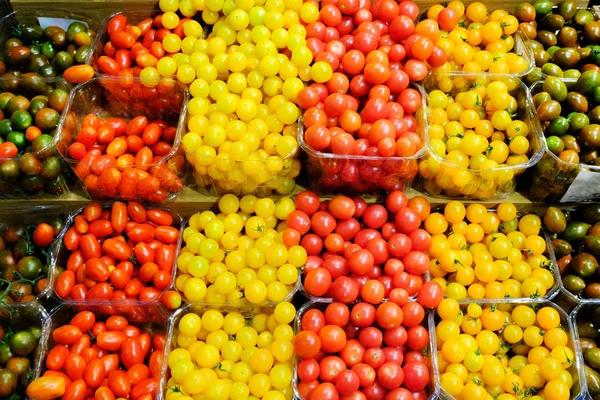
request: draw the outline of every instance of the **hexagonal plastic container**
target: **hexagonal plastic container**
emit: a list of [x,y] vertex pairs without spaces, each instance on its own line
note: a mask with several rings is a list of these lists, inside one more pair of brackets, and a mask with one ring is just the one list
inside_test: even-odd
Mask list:
[[421,138],[423,145],[414,155],[406,157],[389,157],[375,156],[341,155],[326,152],[318,151],[309,146],[304,139],[304,128],[301,117],[299,124],[299,144],[307,155],[308,159],[305,165],[308,175],[308,184],[310,189],[320,194],[342,194],[361,195],[367,193],[377,193],[390,192],[396,190],[404,190],[417,175],[418,167],[418,160],[425,155],[429,139],[428,133],[429,129],[427,114],[423,112],[426,107],[426,93],[421,85],[411,83],[410,87],[419,91],[422,98],[422,106],[415,115],[417,121],[416,132]]
[[513,165],[506,165],[490,170],[473,169],[462,166],[435,153],[430,145],[427,152],[419,167],[419,176],[411,186],[434,197],[476,199],[501,199],[513,193],[517,185],[518,177],[527,169],[535,165],[541,158],[545,148],[541,128],[538,120],[534,114],[534,109],[528,88],[518,79],[508,75],[468,74],[452,72],[441,74],[431,74],[423,84],[427,93],[439,88],[440,83],[447,79],[452,79],[455,85],[461,85],[460,90],[455,88],[451,91],[455,94],[487,81],[501,80],[508,83],[511,95],[517,100],[516,116],[529,127],[527,138],[529,142],[528,161]]
[[[438,371],[437,364],[437,360],[434,356],[435,346],[435,338],[431,337],[428,344],[426,356],[428,356],[430,377],[429,383],[425,389],[429,400],[434,400],[438,398],[439,394],[439,379],[434,378],[434,373]],[[295,332],[298,333],[302,331],[301,322],[304,315],[308,310],[315,309],[322,311],[326,309],[328,305],[332,303],[332,300],[322,299],[315,299],[309,301],[300,308],[295,322]],[[299,400],[308,400],[301,396],[298,390],[298,384],[299,384],[297,368],[300,360],[296,355],[294,362],[294,376],[293,383],[295,398]],[[421,324],[431,333],[435,329],[433,312],[426,310],[426,314]]]
[[[183,179],[185,172],[185,160],[180,144],[187,109],[188,91],[182,85],[172,82],[168,83],[162,82],[154,87],[147,87],[137,78],[131,79],[105,76],[92,79],[79,85],[71,92],[58,127],[58,134],[55,141],[58,152],[79,179],[82,187],[89,198],[97,200],[132,200],[159,203],[174,199],[183,189]],[[168,126],[176,128],[174,141],[168,153],[143,164],[117,165],[119,181],[113,181],[108,185],[102,184],[102,179],[90,169],[90,164],[85,157],[80,160],[73,159],[68,150],[80,130],[83,119],[87,114],[96,114],[101,120],[112,117],[117,117],[128,121],[138,116],[145,116],[150,120],[164,120]],[[149,193],[143,188],[145,177],[156,178],[159,188]],[[121,179],[126,172],[129,176],[131,172],[137,173],[136,181],[121,185]],[[99,149],[103,150],[103,145],[95,144]]]

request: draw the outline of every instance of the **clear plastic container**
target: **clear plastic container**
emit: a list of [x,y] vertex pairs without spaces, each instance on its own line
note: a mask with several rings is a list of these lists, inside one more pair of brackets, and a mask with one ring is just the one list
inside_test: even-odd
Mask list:
[[[525,77],[533,71],[535,67],[535,60],[531,48],[526,44],[527,38],[525,34],[520,30],[518,30],[512,34],[514,41],[514,46],[510,53],[514,53],[524,58],[527,65],[526,69],[520,73],[510,74],[510,76],[517,77]],[[513,11],[501,3],[497,2],[492,4],[486,3],[485,5],[489,13],[495,10],[502,10],[507,11],[512,15]],[[418,14],[415,24],[427,19],[427,14],[430,8],[428,8]],[[454,70],[453,73],[460,75],[469,76],[471,73],[458,70]],[[476,3],[476,0],[471,0],[463,2],[465,9],[472,3]],[[513,4],[512,2],[509,6]]]
[[[552,302],[545,300],[544,301],[534,300],[522,302],[515,299],[506,299],[502,302],[484,300],[471,302],[483,306],[489,304],[509,305],[513,307],[524,305],[534,308],[550,307],[554,309],[560,314],[561,324],[568,336],[568,346],[576,356],[575,363],[567,369],[573,378],[573,384],[570,399],[582,399],[581,395],[585,392],[585,384],[580,382],[579,376],[582,365],[577,354],[581,353],[577,339],[578,339],[572,328],[569,315],[561,308]],[[438,367],[434,375],[436,385],[439,389],[439,399],[444,400],[453,400],[456,398],[441,387],[441,375]],[[435,333],[435,327],[439,321],[437,315],[431,333],[433,353],[433,359],[437,361],[438,355],[438,347]],[[465,314],[467,305],[463,304],[461,308]]]
[[[56,282],[61,272],[65,270],[69,258],[73,252],[66,249],[61,240],[55,250],[55,254],[50,270],[50,276],[49,287],[51,287],[51,294],[53,299],[59,303],[65,303],[77,305],[87,304],[98,300],[74,300],[70,298],[64,298],[59,296],[56,291]],[[176,245],[176,250],[174,256],[174,261],[171,274],[171,283],[167,288],[162,291],[160,296],[153,302],[149,302],[139,301],[134,298],[123,301],[109,300],[113,303],[121,303],[125,304],[136,303],[145,304],[150,303],[159,302],[163,294],[174,288],[174,283],[176,275],[176,262],[181,248],[183,229],[183,219],[178,213],[166,208],[159,208],[170,213],[173,217],[173,226],[179,229],[178,241]],[[66,224],[64,232],[68,231],[74,224],[75,217],[82,214],[84,208],[80,208],[69,216]],[[137,260],[133,261],[136,268],[142,267],[140,266]],[[104,209],[110,210],[112,205],[105,205]]]
[[[55,139],[56,146],[60,155],[79,178],[82,187],[90,199],[99,200],[114,200],[118,199],[144,201],[156,203],[174,199],[183,189],[183,178],[185,171],[185,159],[180,144],[187,109],[188,91],[181,85],[172,81],[168,83],[162,82],[155,87],[145,87],[137,77],[133,79],[110,77],[101,77],[92,79],[77,86],[71,93],[58,127],[58,134]],[[145,116],[150,120],[164,120],[168,125],[177,129],[172,147],[168,154],[153,159],[151,164],[118,166],[120,183],[122,175],[130,170],[138,173],[137,181],[122,185],[114,181],[111,186],[99,185],[100,180],[86,164],[74,159],[69,155],[68,148],[74,141],[81,127],[82,121],[87,114],[96,114],[101,120],[112,117],[122,118],[128,121],[137,116]],[[141,194],[139,185],[133,193],[123,193],[123,188],[128,189],[142,181],[145,176],[156,177],[160,182],[159,189],[149,194],[142,188]]]
[[[103,30],[103,26],[100,14],[90,11],[83,12],[66,9],[53,8],[51,9],[15,11],[3,17],[0,21],[0,50],[4,55],[6,41],[20,32],[19,24],[38,25],[44,28],[51,26],[57,26],[66,31],[71,22],[79,21],[87,25],[94,35],[88,51],[82,54],[82,59],[74,60],[75,64],[81,64],[90,65],[94,59],[95,50],[99,45],[99,41],[100,37],[99,32]],[[19,71],[26,72],[22,66],[16,67]]]
[[[13,396],[16,395],[21,399],[27,398],[25,390],[32,377],[28,374],[36,374],[41,368],[45,359],[43,349],[43,337],[48,334],[50,328],[49,313],[37,302],[33,302],[26,304],[11,304],[11,310],[4,306],[0,307],[0,324],[7,333],[10,330],[15,333],[22,330],[26,330],[30,328],[37,328],[41,329],[41,336],[35,349],[31,355],[25,356],[30,362],[29,366],[24,376],[19,377],[18,389]],[[16,356],[11,356],[11,358],[16,358]]]
[[[170,378],[170,371],[167,365],[168,354],[173,350],[178,348],[177,341],[177,337],[179,333],[178,325],[181,318],[187,314],[192,313],[202,317],[205,312],[211,310],[216,310],[221,312],[224,316],[230,313],[239,313],[243,316],[251,323],[253,317],[258,314],[265,314],[269,316],[274,313],[274,307],[270,306],[256,306],[249,304],[245,306],[238,307],[231,305],[220,306],[208,305],[193,305],[189,304],[180,308],[176,312],[172,314],[169,320],[169,334],[167,338],[164,367],[165,372],[160,383],[161,392],[159,392],[159,399],[166,399],[166,391],[170,389],[167,383]],[[286,394],[286,398],[292,398],[292,385],[294,381],[294,376],[292,376],[292,383],[289,388],[283,389],[290,392]],[[290,323],[291,328],[295,328],[296,319]],[[295,354],[292,359],[293,362]],[[294,330],[294,334],[297,332]]]
[[[45,361],[55,344],[51,332],[60,327],[69,324],[71,319],[78,313],[82,311],[90,311],[94,313],[97,322],[104,322],[110,316],[117,315],[125,317],[130,325],[138,327],[142,333],[147,332],[151,335],[164,334],[167,342],[169,337],[168,324],[170,313],[159,304],[153,304],[134,302],[124,305],[116,305],[110,302],[89,302],[79,305],[71,304],[60,304],[52,310],[41,340],[40,353],[40,358],[36,366],[34,379],[41,377],[47,370]],[[160,385],[167,365],[165,356],[160,375],[157,379]],[[155,399],[160,399],[161,386],[159,386]],[[126,371],[121,365],[119,369]],[[166,348],[162,354],[166,355]],[[148,365],[147,359],[143,362]]]
[[[72,175],[57,153],[53,141],[61,113],[64,107],[64,100],[71,86],[61,78],[44,78],[36,74],[22,74],[20,78],[5,76],[10,74],[5,74],[0,77],[0,142],[14,142],[19,154],[12,156],[5,152],[0,158],[0,198],[13,199],[35,197],[39,195],[61,196],[69,191],[69,184],[73,182]],[[28,129],[32,127],[43,128],[33,136],[27,136]],[[49,104],[49,98],[54,101]]]
[[[426,349],[424,354],[428,356],[430,377],[429,383],[425,390],[429,400],[434,400],[438,398],[439,394],[439,380],[434,375],[438,370],[436,357],[434,356],[435,348],[435,339],[434,335],[430,335],[429,345]],[[311,300],[305,304],[298,310],[297,317],[295,321],[295,333],[302,332],[301,322],[304,315],[308,310],[315,309],[324,311],[332,301],[325,299],[319,300]],[[307,400],[301,397],[297,387],[299,383],[297,369],[300,359],[296,355],[294,362],[294,374],[293,385],[295,398],[299,400]],[[426,310],[426,315],[421,324],[431,333],[435,329],[433,312]]]
[[[18,226],[27,229],[27,234],[32,234],[36,226],[42,222],[50,224],[54,228],[60,229],[58,234],[49,246],[41,251],[43,257],[45,253],[45,259],[39,259],[42,263],[42,274],[35,281],[46,285],[41,285],[40,290],[36,293],[36,289],[31,287],[29,283],[21,282],[20,285],[24,285],[33,291],[31,293],[36,299],[29,301],[22,301],[18,304],[31,304],[48,299],[51,292],[50,277],[50,271],[55,259],[57,251],[66,229],[68,217],[69,207],[60,205],[28,206],[26,208],[22,205],[14,204],[6,204],[0,211],[0,239],[4,236],[6,229],[10,226]],[[9,294],[15,303],[18,299],[16,293],[4,293],[7,289],[4,281],[0,290],[0,297]],[[30,239],[20,243],[37,248]],[[18,241],[17,243],[8,245],[12,248],[21,246]],[[9,273],[8,267],[3,269],[4,274]],[[5,240],[0,240],[2,243],[2,248],[5,249]],[[12,282],[18,282],[22,279],[17,279]],[[11,258],[14,256],[11,250]],[[2,276],[6,279],[6,275]]]
[[305,165],[308,175],[308,188],[320,194],[343,194],[362,195],[368,193],[390,192],[396,190],[404,190],[411,181],[416,177],[418,170],[418,160],[425,155],[429,139],[429,133],[428,117],[423,111],[426,106],[426,94],[421,85],[411,83],[410,87],[419,91],[422,98],[422,106],[415,115],[417,121],[416,132],[422,139],[422,146],[414,155],[407,157],[395,157],[340,155],[313,150],[304,140],[304,128],[301,117],[299,124],[299,145],[307,155],[308,159]]
[[[529,194],[529,200],[548,204],[580,202],[596,200],[600,199],[600,165],[592,165],[581,163],[573,163],[564,161],[549,150],[545,140],[543,140],[544,152],[540,160],[531,171]],[[542,91],[543,82],[535,82],[530,89],[531,97]],[[561,79],[568,87],[575,84],[576,80],[572,79]],[[544,134],[545,127],[540,126]]]
[[510,94],[518,101],[515,119],[523,121],[528,127],[528,133],[527,138],[529,142],[528,161],[513,165],[505,165],[489,170],[473,169],[462,166],[435,153],[430,146],[424,159],[420,161],[419,170],[419,178],[413,182],[413,187],[434,197],[476,199],[501,199],[513,193],[517,185],[518,177],[527,169],[535,165],[541,158],[545,149],[541,128],[538,120],[534,114],[534,109],[529,90],[519,79],[506,75],[475,74],[453,73],[431,74],[423,84],[427,93],[440,88],[439,84],[451,78],[454,88],[450,93],[455,94],[461,91],[465,91],[477,85],[481,85],[493,81],[502,81],[508,84]]
[[[562,285],[560,277],[560,273],[552,249],[551,241],[550,237],[546,231],[540,232],[540,236],[544,238],[546,243],[546,250],[543,254],[548,260],[549,262],[546,268],[550,271],[554,278],[554,283],[547,291],[545,295],[541,297],[527,297],[509,298],[511,297],[496,298],[474,299],[468,296],[462,299],[455,299],[461,304],[468,304],[472,302],[486,301],[502,303],[506,300],[517,301],[517,302],[540,301],[540,300],[549,301],[555,298],[561,291]],[[444,210],[442,206],[441,208],[433,209],[432,212],[444,213]],[[517,217],[518,219],[530,213],[517,212]],[[496,208],[488,208],[488,211],[496,211]],[[449,273],[445,277],[449,277],[453,273]],[[480,243],[485,242],[483,239]],[[450,235],[448,233],[444,235]]]
[[585,319],[591,320],[597,308],[600,307],[600,301],[595,301],[584,304],[579,304],[569,315],[569,328],[571,331],[574,338],[578,368],[578,374],[581,390],[581,400],[588,400],[597,399],[600,394],[600,390],[594,388],[590,388],[587,381],[582,345],[582,339],[584,338],[579,335],[578,327],[578,323]]

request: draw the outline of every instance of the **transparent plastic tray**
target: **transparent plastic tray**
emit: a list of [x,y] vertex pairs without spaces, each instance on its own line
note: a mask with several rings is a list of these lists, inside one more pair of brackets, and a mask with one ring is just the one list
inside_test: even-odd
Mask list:
[[[162,119],[177,130],[171,151],[149,165],[134,165],[124,168],[118,167],[121,173],[131,169],[146,171],[152,176],[159,178],[161,195],[157,196],[151,195],[145,198],[137,194],[134,199],[128,194],[125,199],[117,189],[94,188],[94,181],[85,181],[86,177],[95,175],[78,176],[82,187],[89,198],[99,200],[114,200],[118,199],[144,201],[159,203],[165,200],[173,200],[183,189],[183,178],[185,171],[185,161],[180,144],[187,110],[188,90],[181,85],[173,81],[169,83],[160,83],[155,87],[145,87],[137,77],[133,79],[110,77],[103,77],[92,79],[76,87],[71,93],[58,127],[58,134],[55,138],[55,143],[60,155],[77,175],[79,161],[72,159],[67,151],[79,131],[83,118],[90,113],[97,114],[101,119],[116,117],[128,120],[141,115],[146,116],[149,121]],[[165,167],[172,173],[165,175]],[[95,186],[99,186],[96,179]]]
[[[73,21],[79,21],[85,23],[95,34],[90,45],[90,49],[89,53],[82,64],[89,65],[93,62],[95,51],[99,45],[100,36],[99,34],[103,29],[103,25],[100,14],[90,11],[75,11],[71,9],[49,8],[41,10],[29,9],[31,10],[14,11],[0,19],[0,52],[4,53],[5,47],[5,42],[12,36],[12,32],[18,25],[23,23],[41,25],[41,26],[59,25],[66,31],[69,24]],[[40,22],[46,23],[44,25]]]
[[[25,227],[39,224],[43,222],[53,225],[54,220],[60,220],[62,224],[62,228],[51,244],[46,250],[46,260],[41,260],[46,270],[46,277],[40,280],[46,280],[46,286],[35,296],[35,300],[28,302],[22,302],[16,304],[31,304],[48,299],[51,292],[51,268],[54,262],[58,248],[66,231],[69,211],[72,211],[72,207],[59,205],[29,206],[25,207],[17,204],[10,204],[2,207],[0,211],[0,237],[2,236],[9,225],[20,225]],[[4,291],[0,289],[0,293]]]
[[[491,81],[501,80],[508,84],[511,93],[518,103],[516,117],[524,122],[529,128],[528,138],[530,148],[528,154],[529,158],[527,162],[515,165],[507,165],[490,170],[477,170],[461,166],[438,155],[429,146],[424,162],[433,162],[439,166],[439,171],[432,173],[432,177],[426,178],[420,173],[418,178],[413,183],[413,187],[434,197],[476,199],[501,199],[513,193],[517,185],[518,176],[536,164],[541,158],[545,149],[545,145],[540,124],[534,113],[534,109],[529,90],[519,79],[508,75],[468,74],[452,72],[450,73],[430,74],[423,84],[427,93],[439,88],[439,82],[443,79],[451,79],[462,87],[460,91]],[[459,188],[453,179],[458,176],[461,181],[467,178],[467,184]],[[456,87],[451,93],[457,93]]]
[[[426,356],[428,356],[430,377],[429,383],[425,390],[426,390],[429,400],[434,400],[438,398],[440,385],[438,380],[434,375],[438,372],[437,361],[435,354],[435,335],[431,334],[435,329],[433,311],[426,310],[426,314],[421,325],[428,330],[430,334],[430,338]],[[324,311],[332,301],[327,299],[314,299],[306,303],[298,310],[297,317],[295,321],[295,332],[298,333],[302,331],[301,322],[304,315],[309,309],[317,309]],[[302,400],[307,400],[300,396],[298,389],[298,378],[297,367],[300,359],[295,355],[294,364],[293,386],[295,399]]]
[[[534,60],[534,67],[530,73],[524,79],[525,83],[532,85],[539,80],[543,81],[548,75],[542,72],[541,71],[541,66],[538,67],[535,62],[535,58],[533,49],[531,41],[537,41],[535,38],[530,40],[523,31],[521,26],[519,26],[519,31],[521,31],[525,40],[524,43],[531,53]],[[576,7],[579,11],[581,9],[590,11],[594,16],[596,21],[600,20],[600,16],[596,8],[590,5],[589,8]],[[553,13],[557,11],[559,2],[560,4],[562,0],[552,0],[553,5],[552,11]],[[581,46],[579,37],[576,44],[574,47],[576,48]],[[552,62],[551,58],[548,62]],[[559,32],[558,31],[552,32],[554,33]],[[568,77],[563,79],[569,79]],[[546,51],[548,49],[543,49]]]
[[[170,377],[170,372],[166,361],[170,352],[177,347],[177,336],[179,333],[178,325],[182,317],[189,313],[194,313],[201,317],[206,311],[215,309],[221,312],[225,315],[234,312],[239,313],[249,320],[256,314],[263,314],[272,315],[274,312],[274,306],[254,306],[250,304],[246,306],[238,307],[230,305],[223,306],[205,305],[193,305],[189,304],[180,308],[170,316],[168,324],[168,335],[165,347],[165,359],[162,377],[160,384],[160,391],[158,397],[161,400],[166,398],[166,391],[168,390],[167,383]],[[299,316],[289,324],[294,330],[294,335],[296,334],[295,327],[295,322]],[[292,386],[289,388],[291,396],[295,379],[292,375]],[[294,363],[295,354],[290,361]],[[295,374],[295,370],[292,372]]]
[[[113,305],[112,302],[95,302],[91,301],[84,304],[63,304],[59,305],[52,310],[48,320],[47,327],[43,332],[40,349],[40,357],[39,361],[36,365],[35,375],[34,379],[42,376],[47,369],[45,364],[45,360],[54,345],[52,333],[56,328],[69,324],[70,320],[78,313],[82,311],[90,311],[95,314],[97,322],[104,321],[109,317],[113,315],[119,315],[125,317],[129,324],[137,326],[143,332],[147,332],[151,334],[165,334],[167,341],[169,336],[168,323],[170,314],[162,305],[134,302],[124,305]],[[164,357],[159,383],[162,382],[162,378],[166,369],[166,348],[165,346]],[[161,386],[160,385],[155,399],[160,399]]]
[[[561,308],[552,302],[547,300],[535,300],[523,302],[516,299],[505,299],[501,302],[493,301],[470,301],[473,303],[483,306],[487,304],[496,304],[509,305],[515,307],[519,305],[525,305],[531,307],[550,307],[558,311],[561,319],[561,324],[564,328],[568,336],[569,341],[567,345],[572,350],[575,355],[575,364],[568,369],[573,378],[573,385],[571,389],[570,400],[580,399],[585,390],[585,384],[580,381],[580,372],[583,368],[578,355],[581,353],[579,346],[577,335],[573,333],[572,326],[569,315]],[[435,375],[436,385],[439,389],[439,398],[445,400],[452,400],[456,399],[441,387],[441,375],[436,363],[436,368]],[[434,334],[430,334],[433,342],[432,346],[433,350],[433,359],[437,360],[438,355],[437,342]],[[431,332],[435,332],[435,327],[439,321],[437,315]],[[461,309],[466,310],[466,304],[462,304]]]
[[[37,327],[41,329],[42,333],[32,357],[30,360],[29,371],[36,375],[43,366],[45,358],[43,342],[44,336],[48,335],[50,331],[50,324],[49,313],[37,302],[23,304],[11,304],[12,312],[4,307],[0,307],[0,322],[6,330],[10,329],[14,332],[32,327]],[[31,379],[25,379],[26,384],[19,384],[21,390],[14,393],[21,399],[27,398],[25,391],[27,385]]]
[[[545,139],[542,142],[544,150],[543,155],[540,160],[532,171],[532,175],[529,181],[531,184],[529,192],[529,199],[535,202],[552,203],[564,202],[581,201],[592,201],[594,195],[597,199],[600,194],[600,187],[594,187],[594,182],[600,182],[600,166],[592,165],[581,163],[572,163],[563,161],[556,155],[548,150]],[[570,196],[565,196],[573,183],[581,173],[581,179],[591,183],[593,191],[585,194],[582,198],[575,193],[571,193]],[[530,89],[531,97],[542,90],[543,82],[535,82]],[[569,79],[561,79],[568,86],[575,83],[577,80]],[[541,127],[543,133],[545,128]]]
[[[13,157],[0,157],[0,198],[13,199],[36,197],[38,195],[46,195],[59,196],[69,192],[69,186],[73,181],[71,173],[59,156],[52,142],[34,150],[29,141],[25,139],[25,146],[20,154]],[[50,109],[57,118],[63,110],[60,106],[50,107],[47,103],[48,95],[55,89],[70,91],[71,85],[61,78],[43,78],[37,74],[22,74],[20,78],[10,74],[2,74],[0,78],[0,98],[22,96],[29,103],[34,100],[40,100],[44,105],[44,109]],[[0,109],[0,122],[10,120],[12,114],[4,109]],[[41,133],[56,137],[57,128],[43,130]],[[35,117],[32,116],[31,126],[36,126]],[[16,131],[11,123],[9,128],[11,132]],[[1,138],[6,142],[9,132]]]
[[569,313],[569,327],[572,333],[574,339],[576,352],[578,374],[581,390],[581,400],[590,400],[598,398],[598,394],[594,395],[590,393],[586,378],[584,365],[585,365],[581,343],[581,339],[578,332],[577,323],[581,320],[583,316],[590,317],[596,308],[600,307],[600,301],[596,300],[585,304],[579,304],[573,311]]
[[416,132],[422,139],[422,146],[414,155],[406,157],[361,156],[357,155],[340,155],[313,150],[304,140],[304,127],[301,117],[298,125],[299,129],[298,139],[300,146],[309,157],[305,165],[308,175],[309,188],[319,194],[341,193],[358,195],[370,193],[390,192],[396,190],[404,190],[417,175],[418,171],[418,160],[425,155],[429,141],[429,126],[427,113],[423,112],[426,108],[426,93],[421,85],[411,83],[410,87],[419,91],[422,98],[422,106],[415,115],[417,121]]
[[[544,230],[542,230],[539,235],[545,239],[546,245],[546,250],[543,254],[549,261],[548,269],[554,277],[554,283],[544,296],[540,298],[530,298],[526,297],[514,298],[494,298],[474,299],[470,297],[467,297],[463,299],[454,299],[460,304],[468,304],[472,302],[495,303],[502,303],[508,300],[520,302],[541,301],[549,301],[553,299],[561,292],[562,284],[560,277],[560,273],[552,249],[550,235]],[[443,207],[433,208],[431,212],[443,213],[444,211]],[[517,212],[517,217],[518,219],[530,213]],[[487,211],[496,211],[496,207],[487,208]]]
[[[53,259],[49,274],[50,278],[49,287],[51,287],[51,294],[53,299],[59,303],[73,304],[75,306],[97,302],[97,300],[84,300],[80,301],[60,297],[55,291],[56,280],[64,268],[71,252],[65,248],[61,240],[55,250],[56,254]],[[173,217],[173,226],[179,228],[179,236],[174,257],[174,263],[171,275],[171,284],[161,292],[161,295],[155,301],[159,302],[162,295],[170,290],[173,290],[176,273],[176,261],[179,255],[181,249],[183,230],[183,221],[181,216],[177,213],[170,209],[164,208],[159,208],[170,213]],[[74,218],[82,213],[85,208],[80,208],[69,216],[66,223],[64,232],[68,231],[74,224]],[[110,303],[119,304],[124,304],[124,309],[127,310],[130,303],[151,304],[155,302],[146,302],[133,299],[128,299],[124,301],[110,300]],[[107,205],[102,208],[110,210],[112,205]],[[149,207],[146,209],[153,209]]]

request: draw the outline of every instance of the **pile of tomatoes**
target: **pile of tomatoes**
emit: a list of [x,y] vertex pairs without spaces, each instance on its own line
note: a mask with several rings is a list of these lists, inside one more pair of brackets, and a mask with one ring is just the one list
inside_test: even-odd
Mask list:
[[[417,175],[417,155],[423,146],[422,132],[415,117],[418,110],[423,110],[423,98],[420,90],[408,86],[408,81],[373,85],[365,82],[349,82],[348,77],[337,71],[326,85],[315,83],[301,91],[298,96],[300,106],[304,109],[303,119],[304,129],[302,143],[309,157],[309,172],[316,190],[362,193],[366,192],[402,190],[405,183]],[[323,153],[333,153],[332,157]]]
[[291,303],[282,302],[274,308],[264,309],[257,313],[227,311],[211,308],[190,308],[177,320],[175,330],[176,344],[167,357],[168,369],[166,400],[181,399],[183,395],[190,398],[202,396],[207,399],[244,399],[283,400],[293,398],[292,383],[294,376],[293,358],[294,354],[293,340],[294,332],[290,324],[296,318],[296,310]]
[[440,74],[431,76],[424,84],[428,93],[428,111],[431,124],[429,131],[430,138],[429,157],[421,160],[419,164],[419,173],[424,180],[421,184],[423,189],[432,195],[463,196],[471,198],[489,198],[498,193],[511,193],[516,187],[516,176],[524,171],[535,154],[541,154],[540,133],[528,116],[530,104],[526,94],[528,90],[515,78],[492,78],[481,75],[472,79],[456,74]]
[[[378,304],[385,298],[400,303],[415,295],[424,287],[422,275],[428,271],[430,262],[427,255],[431,242],[430,234],[419,228],[430,212],[430,206],[427,200],[421,197],[415,197],[409,201],[402,192],[392,192],[387,198],[385,206],[378,204],[368,205],[363,199],[339,196],[323,203],[314,192],[302,192],[296,196],[296,210],[287,216],[286,225],[309,255],[303,271],[303,288],[310,297],[329,297],[344,303],[352,303],[359,297],[373,304]],[[441,291],[426,284],[424,291],[432,291],[433,296],[441,299]]]
[[334,71],[346,73],[352,78],[352,83],[362,85],[377,84],[396,85],[424,79],[430,66],[435,68],[443,66],[447,61],[449,53],[435,43],[430,27],[424,23],[415,24],[420,10],[418,5],[412,1],[379,0],[372,2],[360,0],[343,0],[319,2],[319,20],[307,24],[307,45],[311,50],[316,61],[324,61],[329,63]]
[[523,35],[518,31],[519,23],[516,17],[501,9],[497,9],[489,13],[486,6],[480,2],[473,2],[466,6],[461,0],[454,0],[445,5],[435,5],[428,9],[426,14],[427,18],[420,22],[417,27],[428,33],[428,37],[449,55],[448,61],[439,67],[437,71],[461,71],[467,73],[474,73],[487,72],[495,74],[503,74],[524,75],[534,67],[534,63],[523,42]]
[[[31,225],[17,224],[11,224],[0,230],[0,272],[3,278],[0,287],[0,295],[3,305],[14,303],[24,303],[34,301],[38,295],[46,294],[48,284],[48,271],[51,260],[50,250],[55,238],[59,236],[65,224],[62,218],[56,217],[43,222]],[[23,215],[22,220],[26,221],[27,217]],[[9,311],[3,309],[2,313]]]
[[[159,390],[159,381],[162,369],[166,336],[162,334],[145,331],[136,324],[127,322],[132,316],[112,315],[107,318],[95,311],[82,311],[74,315],[67,324],[57,324],[51,335],[44,363],[45,372],[29,384],[26,391],[28,397],[33,400],[70,399],[79,399],[92,398],[108,400],[118,398],[129,398],[133,400],[150,400],[155,398]],[[66,317],[72,311],[64,306],[53,314],[52,318],[58,321]]]
[[139,76],[143,83],[151,87],[156,85],[161,78],[156,68],[160,59],[173,50],[164,45],[171,42],[181,41],[184,36],[183,25],[190,19],[184,18],[173,26],[162,20],[163,14],[158,14],[153,18],[149,17],[140,21],[136,24],[131,23],[126,16],[121,13],[112,17],[108,22],[106,31],[109,40],[103,43],[103,55],[96,60],[96,67],[100,73],[108,75],[126,77]]
[[437,344],[437,357],[442,391],[456,398],[475,399],[491,396],[510,399],[526,397],[537,398],[536,393],[541,393],[547,400],[567,400],[571,398],[571,390],[577,377],[572,339],[566,323],[566,315],[562,315],[551,303],[514,304],[479,304],[459,305],[454,299],[444,299],[438,308],[437,313],[440,319],[435,329]]
[[167,211],[159,209],[147,209],[138,202],[114,202],[110,208],[103,209],[99,203],[90,203],[73,219],[73,223],[65,233],[58,261],[64,268],[59,267],[56,273],[53,289],[58,298],[73,301],[100,300],[118,300],[135,299],[145,301],[161,301],[169,308],[177,308],[181,303],[181,298],[176,292],[168,290],[171,286],[175,260],[180,233],[177,220]]
[[88,114],[81,120],[81,127],[74,137],[74,141],[68,146],[68,154],[73,161],[73,169],[92,198],[97,199],[115,199],[147,201],[159,204],[183,190],[183,181],[179,176],[183,171],[183,166],[176,163],[184,163],[183,157],[176,157],[174,145],[177,133],[177,126],[170,126],[163,120],[150,121],[144,116],[135,117],[128,122],[121,118],[111,118],[101,119],[95,114]]
[[297,390],[302,399],[308,400],[331,399],[411,399],[428,399],[426,388],[430,381],[430,365],[426,355],[429,348],[429,332],[422,324],[427,321],[424,309],[417,302],[410,302],[401,307],[393,302],[384,302],[375,307],[368,303],[360,302],[350,307],[339,302],[327,303],[312,302],[299,317],[301,330],[294,339],[294,350],[301,359],[297,367],[298,379]]
[[496,210],[487,210],[482,204],[470,204],[466,207],[460,201],[452,201],[446,205],[443,211],[430,214],[424,222],[425,229],[431,236],[431,246],[429,253],[432,258],[429,270],[432,278],[442,286],[447,297],[461,299],[469,297],[473,299],[544,298],[556,285],[554,270],[547,256],[547,245],[541,227],[541,220],[536,214],[527,214],[519,217],[515,205],[507,202],[501,203]]
[[36,353],[42,334],[42,322],[41,307],[27,305],[13,310],[2,318],[0,325],[0,368],[0,396],[8,398],[14,395],[18,398],[24,398],[25,387],[35,369],[37,360]]
[[183,233],[184,247],[177,261],[178,273],[175,286],[183,295],[185,300],[192,303],[203,302],[214,304],[221,304],[252,303],[250,304],[278,303],[290,298],[297,288],[299,269],[307,263],[307,252],[299,243],[300,233],[284,228],[284,222],[288,216],[295,212],[296,206],[291,198],[282,198],[275,202],[269,198],[258,199],[250,194],[239,199],[231,193],[220,198],[218,205],[220,213],[216,214],[211,211],[206,211],[193,215]]

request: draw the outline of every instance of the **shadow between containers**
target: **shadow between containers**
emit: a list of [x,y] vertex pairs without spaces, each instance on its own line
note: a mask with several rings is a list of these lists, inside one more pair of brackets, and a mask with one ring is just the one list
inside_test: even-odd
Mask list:
[[[56,242],[56,246],[49,270],[49,296],[59,304],[66,304],[76,306],[83,306],[87,304],[100,302],[101,300],[94,299],[74,300],[62,298],[56,293],[56,282],[61,272],[59,268],[66,268],[66,263],[71,252],[65,248],[62,238],[70,228],[74,227],[74,220],[76,216],[81,215],[85,207],[81,207],[71,214],[67,219],[61,240]],[[169,212],[173,218],[173,226],[179,227],[179,235],[174,256],[174,260],[171,273],[171,282],[169,286],[161,292],[160,296],[155,301],[141,301],[136,299],[116,300],[109,299],[107,301],[116,306],[127,307],[132,304],[149,304],[151,305],[159,303],[162,296],[167,292],[175,289],[176,264],[181,248],[183,232],[183,219],[179,214],[168,208],[158,207],[146,207],[146,209],[160,209]],[[111,209],[113,203],[105,203],[102,210]]]
[[[435,374],[438,373],[437,359],[435,356],[435,335],[431,332],[435,332],[434,317],[434,311],[425,308],[426,314],[426,318],[422,321],[421,325],[425,327],[430,333],[430,340],[427,348],[428,354],[430,379],[426,390],[429,400],[434,400],[439,397],[440,389],[439,380]],[[294,332],[297,334],[302,331],[301,322],[304,315],[309,309],[319,309],[323,312],[329,304],[334,302],[330,299],[311,299],[298,310],[294,325]],[[307,400],[300,396],[298,389],[298,372],[297,368],[300,361],[299,357],[294,354],[293,361],[294,365],[293,380],[292,379],[294,394],[294,398],[298,400]]]

